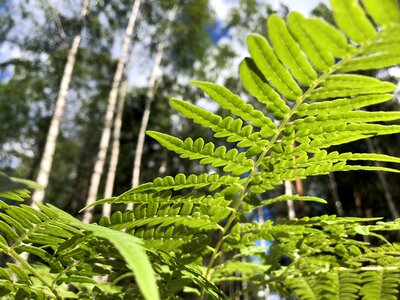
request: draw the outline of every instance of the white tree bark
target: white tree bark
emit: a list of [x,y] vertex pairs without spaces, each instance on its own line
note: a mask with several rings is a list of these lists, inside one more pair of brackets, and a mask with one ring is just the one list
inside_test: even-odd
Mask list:
[[[145,132],[146,132],[149,120],[152,102],[153,102],[155,93],[157,88],[156,83],[157,76],[159,71],[162,58],[164,53],[165,41],[162,41],[158,46],[157,54],[156,54],[151,73],[147,92],[146,97],[145,109],[143,114],[136,147],[134,163],[132,179],[132,188],[139,186],[139,182],[141,163],[143,153],[145,137]],[[171,24],[175,18],[177,13],[178,7],[175,5],[171,13],[170,20],[169,18]],[[134,204],[130,203],[127,205],[127,209],[133,209],[133,205]],[[170,26],[164,37],[168,38],[170,31]]]
[[[57,138],[59,134],[61,121],[63,116],[67,96],[75,63],[77,53],[81,40],[81,29],[74,38],[68,54],[67,62],[65,66],[56,103],[55,110],[53,115],[51,121],[42,158],[40,164],[40,166],[36,181],[43,187],[43,189],[34,191],[32,197],[32,203],[43,203],[46,189],[48,184],[51,169],[55,151]],[[87,15],[89,10],[89,0],[84,0],[80,18],[80,22],[83,23],[84,19]]]
[[[288,218],[291,219],[295,218],[296,216],[294,205],[294,201],[292,200],[288,200],[287,202],[288,214]],[[293,187],[291,182],[287,180],[284,182],[285,194],[288,195],[293,195]]]
[[[99,150],[92,175],[90,183],[86,206],[90,205],[95,202],[98,192],[107,152],[108,145],[110,140],[112,123],[117,100],[118,92],[128,55],[135,23],[141,0],[135,0],[134,4],[131,11],[128,24],[126,28],[125,34],[117,67],[114,77],[108,101],[103,129],[99,147]],[[92,207],[85,210],[82,220],[87,223],[91,222],[93,215],[93,207]]]
[[136,187],[139,182],[141,160],[143,153],[145,134],[148,125],[151,108],[151,105],[153,101],[156,90],[156,81],[158,72],[160,68],[160,65],[164,50],[164,44],[163,42],[159,44],[158,49],[153,65],[151,74],[149,80],[149,84],[146,96],[146,100],[145,107],[141,122],[135,154],[133,173],[132,180],[132,187]]
[[[126,75],[123,81],[122,81],[120,89],[118,105],[114,122],[113,137],[112,149],[107,177],[105,187],[104,198],[108,198],[112,197],[117,168],[118,160],[120,149],[120,138],[122,123],[122,119],[124,106],[127,90],[127,80]],[[104,204],[103,207],[103,216],[110,216],[111,212],[111,204]]]
[[[263,225],[265,221],[264,216],[264,207],[260,207],[257,209],[258,215],[258,222],[261,227]],[[263,291],[263,296],[264,300],[268,300],[270,292],[268,283],[266,284]],[[262,239],[261,241],[260,239],[260,246],[262,247],[266,247],[267,245],[266,240]],[[268,279],[268,278],[267,274],[264,278],[264,279]]]

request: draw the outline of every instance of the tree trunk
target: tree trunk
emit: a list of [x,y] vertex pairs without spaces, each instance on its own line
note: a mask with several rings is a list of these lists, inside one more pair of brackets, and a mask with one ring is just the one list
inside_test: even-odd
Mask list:
[[[295,218],[296,216],[294,205],[294,201],[292,200],[288,200],[287,202],[288,214],[288,218],[291,219]],[[291,182],[287,180],[284,182],[285,194],[288,195],[293,195],[293,187]]]
[[156,80],[164,50],[164,43],[162,42],[159,46],[153,65],[152,70],[149,81],[149,84],[146,96],[146,101],[144,110],[139,131],[135,154],[133,173],[132,180],[132,187],[138,186],[139,182],[141,160],[143,153],[145,134],[148,125],[151,107],[151,105],[154,99],[154,95],[156,91]]
[[[261,227],[264,223],[265,222],[264,217],[264,207],[259,207],[257,213],[258,211],[258,222]],[[263,296],[264,300],[268,300],[270,292],[268,283],[266,284],[263,291]],[[267,245],[266,240],[262,239],[261,241],[260,239],[260,247],[266,247]],[[268,277],[266,274],[265,279],[269,278]]]
[[[300,178],[296,178],[295,183],[295,190],[297,195],[303,196],[304,194],[304,189],[302,180]],[[297,201],[297,217],[304,217],[306,216],[305,211],[305,202],[303,201]]]
[[335,179],[335,177],[333,173],[329,173],[328,175],[329,179],[329,186],[334,200],[335,206],[338,216],[343,216],[344,214],[343,208],[340,199],[338,191],[337,183]]
[[[120,148],[120,138],[122,122],[123,111],[127,90],[127,79],[125,74],[125,77],[121,84],[118,105],[115,118],[113,134],[113,140],[112,149],[109,167],[105,187],[104,198],[108,198],[112,197],[117,166]],[[104,204],[103,207],[103,216],[110,216],[111,212],[111,204]]]
[[[395,219],[399,218],[400,216],[399,212],[395,204],[395,202],[390,192],[390,188],[385,176],[383,172],[378,171],[377,173],[378,177],[383,189],[383,194],[389,209],[391,216]],[[371,139],[367,139],[366,142],[370,153],[375,153],[377,152],[375,148]],[[380,167],[382,167],[381,163],[377,161],[374,161],[375,166]]]
[[[141,162],[143,154],[144,145],[145,137],[145,133],[147,129],[152,104],[157,87],[156,82],[157,75],[160,68],[161,61],[164,53],[165,41],[162,41],[158,46],[157,54],[156,55],[149,80],[148,90],[147,91],[146,98],[145,109],[143,114],[136,147],[135,154],[134,164],[132,178],[132,188],[137,187],[139,184]],[[171,24],[175,18],[178,8],[176,4],[171,13],[170,20]],[[128,210],[133,208],[133,204],[129,203],[127,206]],[[165,35],[165,39],[169,37],[170,26],[168,31]]]
[[80,18],[80,30],[74,38],[68,54],[67,62],[65,66],[58,96],[56,102],[55,110],[51,121],[42,158],[40,164],[38,175],[36,180],[44,189],[34,191],[32,197],[32,203],[43,203],[46,189],[48,184],[51,169],[55,151],[57,138],[59,134],[61,121],[63,116],[67,96],[75,63],[77,53],[81,40],[81,33],[84,19],[88,13],[89,9],[89,0],[84,0]]
[[[114,77],[108,101],[103,129],[99,147],[99,150],[91,179],[86,206],[87,206],[95,202],[98,192],[107,152],[108,145],[110,140],[111,130],[114,113],[117,100],[118,92],[127,59],[133,31],[141,0],[135,0],[134,4],[132,8],[125,34],[117,67]],[[93,207],[92,207],[85,210],[83,217],[83,222],[89,223],[92,219],[93,215]]]

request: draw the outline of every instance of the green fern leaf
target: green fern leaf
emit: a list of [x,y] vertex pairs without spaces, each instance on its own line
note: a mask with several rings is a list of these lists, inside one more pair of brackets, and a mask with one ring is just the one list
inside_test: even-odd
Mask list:
[[[362,111],[364,107],[389,101],[396,86],[371,77],[346,72],[392,66],[399,61],[398,53],[400,46],[398,12],[385,17],[382,10],[372,14],[372,7],[378,5],[375,0],[365,1],[370,20],[359,1],[331,0],[338,27],[318,18],[307,19],[297,13],[291,13],[286,22],[274,14],[268,21],[268,38],[253,34],[247,39],[251,58],[247,58],[240,64],[240,76],[244,87],[266,110],[259,109],[222,86],[207,82],[193,82],[223,108],[235,115],[223,118],[214,113],[177,99],[171,99],[171,105],[196,123],[213,131],[215,136],[237,144],[237,148],[229,149],[232,145],[218,147],[199,138],[180,139],[166,134],[151,131],[147,133],[168,150],[176,152],[183,158],[198,159],[200,163],[222,168],[228,175],[207,174],[158,178],[116,197],[102,200],[96,203],[131,203],[135,205],[132,211],[114,213],[111,218],[103,218],[100,224],[111,229],[122,230],[143,240],[146,246],[153,250],[162,287],[170,285],[174,295],[181,293],[184,286],[192,283],[203,288],[203,292],[191,288],[202,298],[208,298],[207,281],[247,280],[252,282],[250,289],[255,289],[268,283],[270,288],[287,296],[303,299],[356,299],[360,297],[393,298],[400,284],[389,274],[386,280],[378,276],[373,277],[367,272],[374,270],[382,271],[387,266],[397,266],[400,247],[389,242],[382,232],[400,229],[399,221],[368,224],[378,219],[338,218],[331,216],[265,222],[261,224],[246,222],[247,214],[255,208],[287,200],[326,202],[318,197],[294,195],[259,195],[285,182],[333,172],[362,170],[395,172],[400,173],[399,169],[391,165],[378,167],[369,162],[400,163],[400,158],[379,154],[329,152],[323,149],[374,136],[400,132],[400,125],[383,123],[400,119],[400,112]],[[173,264],[174,254],[192,267],[202,270],[204,275],[198,283],[194,281],[200,275],[197,270],[185,278]],[[23,211],[23,216],[31,226],[44,220],[42,216]],[[258,269],[251,263],[238,262],[245,256],[255,256],[264,267]],[[65,240],[69,233],[49,226],[53,237]],[[360,239],[360,235],[382,241],[385,245],[376,245]],[[270,240],[266,247],[254,247],[257,240]],[[219,238],[216,242],[204,237],[209,233]],[[204,254],[209,255],[207,267],[202,266]],[[386,0],[384,5],[394,8],[393,0]],[[240,266],[243,276],[239,278],[235,272]],[[285,267],[281,262],[285,256],[289,260]],[[275,124],[269,116],[282,121]],[[72,238],[74,246],[81,237]],[[10,226],[6,230],[18,231],[3,219]],[[165,257],[168,262],[160,262],[160,257]],[[379,289],[379,294],[373,294],[372,289]],[[232,259],[226,263],[222,260],[226,257]],[[376,30],[373,21],[380,25]],[[171,252],[170,257],[161,251]],[[36,235],[45,233],[39,229]]]
[[351,72],[363,70],[367,70],[384,68],[400,64],[400,57],[398,56],[398,52],[386,52],[382,53],[379,53],[375,55],[364,55],[343,64],[339,69],[339,71],[346,72]]
[[389,25],[392,23],[400,21],[400,13],[399,9],[398,4],[395,0],[361,0],[368,13],[372,17],[376,24],[381,25]]
[[253,129],[250,125],[244,126],[240,118],[235,120],[231,117],[222,118],[206,110],[199,107],[178,99],[170,99],[170,105],[183,115],[194,120],[194,122],[201,125],[206,128],[209,128],[215,132],[215,137],[219,138],[223,138],[227,137],[227,142],[239,142],[238,146],[243,147],[251,147],[264,146],[268,143],[261,140],[259,133],[252,133]]
[[0,230],[5,234],[7,239],[13,241],[14,241],[18,240],[19,236],[8,224],[2,221],[0,221]]
[[13,227],[15,231],[19,236],[25,233],[26,231],[26,229],[17,221],[8,215],[3,213],[0,213],[0,218],[1,218],[8,224]]
[[324,71],[334,64],[334,57],[325,48],[320,46],[320,44],[316,43],[314,40],[304,28],[304,22],[305,18],[299,13],[295,12],[291,12],[288,17],[288,25],[290,32],[297,41],[301,47],[301,48],[318,71]]
[[319,100],[323,99],[344,97],[355,96],[366,94],[372,94],[386,93],[394,91],[396,87],[393,83],[383,82],[377,79],[365,76],[357,75],[331,75],[322,83],[320,88],[313,90],[309,97],[306,98],[309,100]]
[[341,30],[347,34],[353,41],[360,43],[364,42],[375,37],[376,33],[374,26],[371,24],[357,0],[330,0],[333,9],[335,20]]
[[16,274],[18,278],[18,282],[24,283],[30,285],[31,283],[31,279],[30,281],[29,275],[25,269],[15,264],[11,263],[6,263],[8,268],[10,268],[14,274]]
[[400,112],[378,112],[356,111],[352,111],[350,112],[335,113],[325,114],[320,114],[317,116],[310,116],[304,119],[299,119],[293,122],[293,126],[296,131],[309,130],[309,133],[314,133],[319,131],[317,127],[321,126],[329,128],[329,127],[336,126],[340,129],[342,127],[348,124],[365,122],[366,123],[380,122],[398,120],[400,117]]
[[353,98],[349,98],[339,99],[329,101],[319,102],[309,104],[305,103],[301,104],[297,112],[296,113],[299,117],[324,114],[336,112],[341,112],[350,111],[354,109],[362,108],[368,106],[385,102],[393,98],[393,94],[374,94],[368,95],[357,96]]
[[200,189],[205,187],[209,187],[209,190],[212,191],[224,185],[230,186],[233,185],[239,185],[240,177],[226,176],[220,176],[217,174],[206,174],[196,175],[192,174],[187,177],[181,173],[173,177],[169,176],[162,178],[157,178],[151,183],[144,184],[132,189],[124,194],[124,196],[128,196],[130,194],[147,192],[152,191],[160,192],[166,190],[175,190],[175,191],[189,188]]
[[130,269],[137,274],[135,278],[145,299],[159,299],[159,294],[156,283],[155,275],[148,258],[145,253],[144,249],[142,249],[139,240],[125,233],[113,230],[93,224],[85,224],[62,211],[55,208],[56,207],[50,207],[58,213],[60,218],[64,220],[71,225],[93,232],[94,235],[109,240],[114,245],[121,255],[126,261]]
[[313,41],[317,45],[318,49],[322,49],[332,54],[333,56],[341,58],[345,56],[354,49],[353,47],[348,45],[346,38],[343,34],[334,27],[321,19],[312,18],[304,20],[303,26],[308,35]]
[[268,84],[266,80],[255,64],[251,58],[245,58],[240,65],[240,74],[241,80],[244,86],[248,92],[252,95],[257,98],[258,101],[266,105],[267,110],[272,113],[278,119],[282,119],[286,116],[290,109],[286,104],[280,97]]
[[289,101],[296,101],[302,94],[301,90],[290,74],[280,62],[275,55],[271,47],[266,39],[260,35],[256,34],[252,34],[248,36],[248,45],[251,56],[258,68],[269,82]]
[[275,124],[267,117],[260,111],[255,109],[250,105],[248,104],[238,96],[234,94],[224,87],[218,85],[213,83],[196,81],[191,81],[194,85],[200,88],[210,96],[214,100],[218,103],[224,108],[231,111],[234,114],[240,116],[243,120],[248,121],[252,123],[256,126],[262,128],[267,128],[269,135],[263,137],[267,137],[273,134],[276,128]]
[[328,202],[322,198],[309,196],[293,195],[282,195],[275,198],[263,200],[261,203],[261,205],[270,205],[274,203],[291,200],[305,201],[309,201],[321,203],[325,204]]
[[211,142],[204,145],[204,141],[200,138],[194,141],[190,137],[184,141],[169,135],[151,131],[146,132],[161,144],[168,149],[177,153],[183,158],[196,159],[200,159],[200,164],[210,164],[215,167],[225,166],[224,169],[227,172],[231,172],[235,175],[239,175],[249,171],[253,165],[253,161],[246,158],[245,153],[240,153],[235,149],[230,150],[227,152],[224,146],[219,147],[214,150],[214,146]]
[[[195,210],[191,215],[179,215],[180,206],[166,206],[159,206],[158,210],[156,215],[151,215],[147,213],[144,215],[140,215],[140,209],[146,206],[142,206],[135,210],[134,220],[127,220],[124,222],[116,220],[112,223],[110,228],[117,230],[121,230],[124,229],[129,230],[147,225],[148,226],[161,226],[165,227],[173,224],[176,226],[185,226],[203,231],[207,231],[211,230],[220,229],[220,227],[217,223],[219,220]],[[224,216],[230,212],[229,210],[225,210]]]
[[399,289],[400,279],[399,272],[393,272],[381,270],[374,271],[367,271],[362,273],[361,276],[363,285],[361,289],[360,294],[363,300],[382,299],[391,299],[396,300],[399,292],[398,287]]
[[295,78],[302,84],[309,87],[313,81],[317,79],[317,75],[302,53],[298,45],[290,34],[284,21],[276,15],[271,15],[268,19],[268,33],[273,47],[277,55],[284,65],[288,67]]
[[323,299],[341,299],[345,300],[358,299],[358,293],[360,289],[361,282],[360,277],[358,273],[350,270],[334,270],[327,271],[327,273],[323,274],[317,278],[318,285],[316,289],[320,298]]
[[300,299],[309,300],[319,300],[318,295],[315,290],[315,283],[313,279],[314,278],[305,278],[299,277],[301,278],[289,279],[285,280],[285,282],[295,293]]

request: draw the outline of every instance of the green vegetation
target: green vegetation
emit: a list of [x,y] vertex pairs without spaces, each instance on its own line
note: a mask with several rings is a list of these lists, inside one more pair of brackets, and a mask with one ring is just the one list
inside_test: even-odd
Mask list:
[[[399,173],[400,158],[392,155],[360,152],[340,152],[340,146],[356,141],[400,132],[400,112],[387,110],[368,110],[392,100],[396,85],[367,75],[369,71],[395,66],[400,63],[400,11],[395,0],[362,0],[362,5],[355,0],[330,0],[337,27],[319,18],[307,18],[296,12],[290,12],[285,20],[273,13],[267,20],[267,37],[253,33],[247,39],[250,56],[244,59],[239,67],[240,79],[248,94],[239,96],[223,86],[203,81],[191,82],[223,109],[216,113],[179,99],[170,99],[170,105],[183,116],[214,133],[214,137],[223,141],[222,145],[192,136],[185,139],[155,131],[147,131],[149,135],[165,148],[176,153],[183,159],[198,160],[200,165],[209,165],[211,172],[166,176],[138,186],[116,197],[99,200],[92,206],[107,204],[133,204],[133,210],[116,211],[109,217],[102,217],[97,224],[85,224],[52,205],[39,205],[38,210],[22,204],[18,206],[0,202],[0,251],[10,259],[0,270],[0,296],[22,299],[76,298],[81,299],[233,299],[237,296],[256,298],[259,292],[278,294],[288,299],[397,299],[400,288],[400,245],[394,238],[400,229],[400,220],[384,221],[378,217],[363,218],[328,215],[255,222],[253,217],[257,210],[291,200],[315,203],[327,203],[320,197],[280,192],[281,184],[332,173],[363,170]],[[14,200],[27,196],[24,181],[18,182],[1,174],[0,180],[9,187],[0,190],[2,197]],[[232,282],[242,286],[231,293],[229,287]],[[22,252],[30,253],[32,263],[23,256]]]

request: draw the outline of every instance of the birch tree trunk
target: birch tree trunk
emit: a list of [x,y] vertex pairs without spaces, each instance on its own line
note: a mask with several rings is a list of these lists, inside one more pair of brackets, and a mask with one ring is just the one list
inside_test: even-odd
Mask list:
[[[141,0],[135,0],[134,4],[131,11],[128,24],[126,28],[125,34],[117,67],[114,77],[108,101],[103,129],[100,141],[99,150],[95,164],[93,173],[91,178],[86,206],[87,206],[95,202],[98,192],[107,152],[108,145],[110,140],[112,123],[119,89],[121,81],[128,55],[135,23]],[[87,223],[91,222],[93,215],[93,207],[85,210],[82,220]]]
[[[390,192],[390,188],[385,176],[383,172],[377,172],[377,173],[379,180],[382,185],[384,197],[388,206],[391,216],[395,219],[399,218],[400,216],[399,212],[395,204],[395,202]],[[374,146],[372,141],[369,139],[367,139],[366,142],[370,153],[376,153],[376,150]],[[381,163],[377,161],[374,161],[375,166],[380,167],[382,167]]]
[[[258,222],[261,227],[263,225],[265,221],[264,216],[264,207],[260,207],[257,209],[258,215]],[[263,291],[263,296],[264,300],[268,300],[270,292],[268,283],[266,284]],[[262,239],[261,241],[260,239],[260,246],[262,247],[266,247],[267,245],[266,240]],[[268,279],[268,277],[266,274],[264,279]]]
[[52,117],[49,129],[43,154],[40,164],[39,170],[36,181],[43,187],[43,190],[34,190],[32,197],[32,204],[37,203],[43,204],[46,189],[48,185],[50,173],[53,161],[56,145],[57,138],[59,134],[61,121],[63,116],[67,96],[76,59],[77,53],[81,40],[81,33],[84,20],[88,13],[89,9],[89,0],[84,0],[79,21],[80,23],[80,30],[74,38],[70,49],[68,55],[62,78],[53,116]]
[[146,99],[144,111],[142,118],[140,127],[138,137],[135,154],[133,173],[132,180],[132,187],[136,187],[139,182],[141,160],[143,153],[145,134],[148,125],[151,108],[151,105],[153,101],[156,90],[156,80],[157,76],[160,66],[164,50],[164,44],[163,42],[159,44],[158,49],[152,68],[151,74],[149,80],[149,84],[148,89],[146,95]]
[[[121,84],[118,105],[114,122],[113,137],[112,149],[107,177],[105,187],[104,198],[108,198],[112,197],[117,168],[118,160],[120,149],[120,136],[121,132],[122,120],[124,106],[127,90],[127,80],[126,74]],[[103,207],[103,216],[110,216],[111,212],[111,204],[104,204]]]
[[[156,81],[158,72],[160,68],[161,61],[164,53],[165,41],[162,41],[158,46],[157,54],[156,55],[149,80],[148,91],[147,89],[145,108],[142,118],[136,147],[132,178],[132,188],[137,187],[139,184],[141,162],[143,154],[144,145],[145,137],[145,133],[147,129],[148,124],[151,110],[151,105],[154,99],[154,97],[157,87]],[[175,5],[172,10],[169,23],[172,23],[175,18],[177,13],[178,7],[179,6]],[[133,205],[134,204],[130,203],[127,205],[127,209],[133,209]],[[168,31],[165,35],[165,38],[168,38],[170,31],[171,27],[168,27]]]
[[[288,214],[288,218],[291,219],[295,218],[296,216],[294,205],[294,201],[292,200],[288,200],[287,202]],[[284,182],[285,194],[288,195],[293,195],[293,187],[291,182],[287,180]]]

